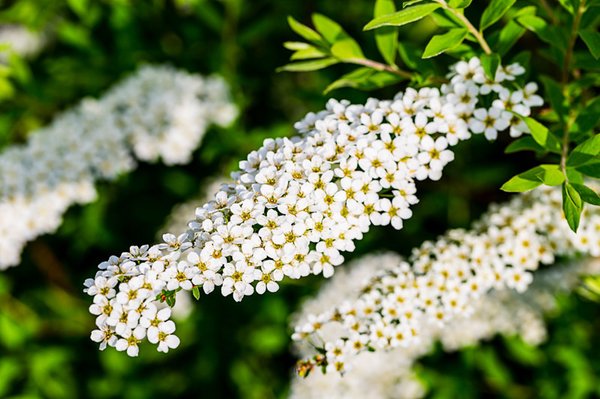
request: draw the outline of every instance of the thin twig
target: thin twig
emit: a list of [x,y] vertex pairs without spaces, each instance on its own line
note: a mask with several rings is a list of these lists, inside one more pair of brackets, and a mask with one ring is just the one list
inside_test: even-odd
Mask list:
[[476,29],[474,25],[464,16],[464,14],[457,10],[452,8],[447,4],[445,0],[436,0],[443,8],[452,14],[463,23],[463,24],[472,35],[473,35],[480,45],[485,53],[489,55],[493,52],[490,47],[480,31]]
[[388,72],[407,79],[412,79],[413,75],[410,72],[402,70],[396,67],[394,67],[368,59],[354,59],[352,60],[346,61],[353,64],[361,65],[380,71]]
[[562,77],[563,90],[568,82],[569,76],[569,71],[572,59],[574,48],[575,43],[577,38],[577,32],[578,32],[581,19],[585,6],[585,0],[581,0],[579,7],[575,14],[568,45],[564,60],[563,66]]
[[[581,0],[580,4],[575,14],[568,45],[563,65],[562,78],[562,86],[565,97],[568,97],[568,93],[567,86],[569,81],[571,61],[582,15],[585,8],[585,0]],[[560,166],[563,173],[568,183],[567,172],[567,168],[566,164],[569,153],[569,136],[572,122],[569,117],[566,124],[562,140],[562,144]]]

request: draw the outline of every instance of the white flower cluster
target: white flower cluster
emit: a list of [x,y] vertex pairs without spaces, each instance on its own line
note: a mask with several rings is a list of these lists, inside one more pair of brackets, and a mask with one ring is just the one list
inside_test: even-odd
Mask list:
[[[473,303],[491,289],[511,288],[519,292],[526,291],[533,278],[532,271],[554,262],[557,256],[573,256],[577,254],[600,256],[600,208],[588,207],[584,213],[578,234],[571,231],[561,211],[562,197],[559,189],[544,187],[516,197],[504,206],[495,206],[469,231],[459,229],[450,231],[435,242],[425,242],[421,247],[414,250],[409,262],[399,261],[395,267],[377,275],[365,284],[358,299],[350,300],[339,306],[309,317],[307,322],[296,327],[293,339],[318,342],[323,354],[306,361],[306,366],[325,365],[327,370],[343,373],[346,369],[346,360],[363,351],[418,347],[436,324],[442,326],[456,317],[470,315],[473,311]],[[338,335],[323,342],[319,336],[322,329],[329,324],[339,325],[342,329]]]
[[92,202],[96,194],[94,182],[100,179],[110,179],[135,168],[135,159],[155,161],[161,158],[165,164],[186,163],[211,123],[226,124],[236,116],[236,109],[229,99],[226,83],[220,78],[205,78],[164,66],[147,66],[119,84],[98,100],[86,99],[77,106],[59,116],[48,126],[32,133],[26,145],[10,147],[0,154],[0,270],[18,263],[22,249],[26,242],[42,234],[54,231],[60,225],[62,215],[71,204]]
[[390,225],[399,230],[412,213],[409,207],[417,202],[415,180],[440,179],[443,168],[454,156],[449,147],[470,137],[472,133],[485,133],[489,139],[499,130],[509,129],[520,132],[526,129],[508,110],[516,109],[527,116],[531,106],[541,104],[541,98],[534,94],[536,84],[530,83],[523,89],[516,88],[515,76],[524,70],[517,64],[498,69],[494,82],[487,79],[478,59],[460,62],[451,69],[450,82],[440,88],[407,89],[388,102],[370,98],[365,105],[353,105],[346,101],[329,100],[325,111],[312,113],[295,125],[301,136],[265,141],[262,148],[252,152],[233,175],[234,183],[224,186],[214,199],[196,210],[196,219],[189,223],[190,231],[179,236],[167,233],[162,244],[134,248],[101,264],[95,278],[86,282],[87,292],[94,297],[93,312],[101,335],[95,335],[96,339],[113,346],[118,342],[127,342],[134,354],[146,328],[138,322],[145,308],[161,300],[168,301],[175,290],[202,290],[207,294],[219,287],[224,297],[231,294],[236,301],[254,293],[275,292],[284,276],[296,279],[311,274],[333,275],[335,267],[343,262],[342,252],[354,251],[354,241],[362,238],[372,225]]
[[6,52],[12,52],[23,57],[32,57],[39,53],[45,44],[44,36],[38,32],[34,32],[23,26],[19,25],[0,25],[0,62],[5,62],[8,57]]
[[[347,370],[344,375],[337,373],[324,374],[315,370],[306,378],[296,375],[291,381],[290,399],[342,398],[347,399],[368,397],[373,399],[422,398],[426,391],[414,374],[412,369],[417,360],[431,351],[436,341],[440,341],[445,351],[453,351],[476,344],[500,334],[507,336],[519,336],[531,345],[539,345],[547,337],[543,316],[556,308],[556,294],[560,292],[570,292],[579,285],[581,275],[600,274],[600,258],[581,260],[543,270],[536,273],[534,282],[525,293],[521,294],[511,290],[494,290],[473,300],[470,314],[457,317],[443,325],[432,322],[417,344],[406,347],[400,346],[386,351],[362,352],[347,358]],[[358,299],[365,281],[384,270],[393,270],[403,259],[394,254],[368,255],[349,264],[320,290],[318,295],[304,304],[296,317],[295,325],[314,319],[313,315],[341,305],[346,299]],[[328,324],[321,329],[320,336],[326,341],[334,341],[344,332],[341,324]],[[314,347],[306,341],[301,341],[295,346],[301,358],[314,354]]]

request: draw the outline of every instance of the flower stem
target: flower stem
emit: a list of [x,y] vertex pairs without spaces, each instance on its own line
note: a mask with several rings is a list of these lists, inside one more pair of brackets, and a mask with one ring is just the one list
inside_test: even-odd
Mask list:
[[492,51],[487,42],[483,36],[482,32],[476,29],[474,25],[464,16],[464,14],[456,9],[450,7],[445,0],[436,0],[443,8],[452,14],[463,23],[463,24],[467,29],[475,38],[480,45],[483,50],[485,54],[492,54]]

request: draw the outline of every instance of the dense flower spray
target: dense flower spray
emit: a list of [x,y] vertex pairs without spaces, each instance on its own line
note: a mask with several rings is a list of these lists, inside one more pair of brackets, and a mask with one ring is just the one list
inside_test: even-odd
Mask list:
[[96,194],[94,182],[101,179],[111,179],[134,168],[137,159],[147,161],[161,160],[168,165],[188,162],[210,124],[228,124],[236,115],[236,109],[229,99],[228,89],[224,81],[218,77],[205,78],[164,66],[147,66],[115,86],[99,100],[86,99],[77,106],[56,118],[49,126],[32,133],[26,145],[11,147],[0,154],[0,269],[17,264],[24,244],[39,235],[55,230],[60,224],[62,215],[71,204],[92,202]]
[[[334,267],[343,263],[342,252],[354,251],[354,241],[362,238],[372,225],[391,225],[398,230],[412,214],[411,206],[417,202],[415,180],[440,179],[444,167],[454,156],[450,147],[481,132],[489,139],[494,139],[499,131],[507,130],[516,137],[528,129],[511,111],[528,116],[531,107],[543,104],[532,82],[519,89],[515,77],[525,71],[517,64],[498,68],[493,80],[486,76],[478,58],[452,66],[449,82],[440,88],[407,89],[388,101],[370,99],[363,106],[330,99],[325,111],[309,114],[294,126],[302,134],[288,139],[266,140],[260,149],[252,152],[233,175],[234,183],[223,186],[212,200],[198,208],[187,232],[178,236],[165,233],[163,244],[135,247],[100,264],[96,277],[86,281],[86,292],[94,297],[90,310],[96,317],[97,330],[91,335],[103,348],[109,345],[137,356],[139,343],[147,336],[150,341],[159,343],[159,350],[171,349],[175,343],[171,338],[174,327],[168,319],[169,310],[163,302],[172,305],[174,294],[180,290],[191,290],[198,297],[201,289],[208,294],[218,287],[224,296],[232,295],[236,301],[254,293],[275,292],[284,276],[298,278],[312,274],[334,275]],[[168,326],[157,342],[149,327]]]
[[[290,399],[342,398],[405,399],[423,397],[426,392],[412,370],[417,359],[429,353],[437,340],[446,351],[452,351],[477,344],[496,335],[519,336],[528,344],[537,345],[544,341],[547,334],[543,316],[556,308],[556,294],[571,291],[579,285],[582,275],[600,274],[600,258],[576,260],[536,272],[534,281],[525,293],[519,293],[514,290],[493,290],[470,301],[471,312],[458,315],[446,323],[431,322],[418,341],[409,346],[398,346],[385,351],[361,352],[346,357],[346,370],[343,375],[335,372],[326,374],[314,369],[306,379],[306,373],[312,370],[303,365],[303,376],[292,377]],[[404,261],[397,254],[366,255],[350,263],[325,284],[316,297],[304,303],[295,318],[295,324],[301,325],[314,320],[314,315],[342,306],[344,301],[360,297],[365,281],[386,270],[393,270]],[[328,324],[322,328],[319,334],[324,341],[334,342],[345,332],[341,324]],[[297,343],[296,348],[300,357],[312,356],[315,347],[304,340]]]
[[[554,263],[556,257],[572,257],[579,254],[600,257],[600,209],[591,206],[584,212],[579,232],[575,234],[570,230],[561,210],[561,193],[559,189],[545,187],[516,197],[505,205],[492,207],[471,230],[451,230],[434,242],[426,242],[414,251],[408,262],[399,260],[394,266],[376,274],[369,281],[365,281],[360,296],[319,314],[310,315],[307,321],[297,326],[293,339],[314,342],[323,353],[301,363],[308,369],[318,365],[326,367],[327,371],[344,373],[347,359],[363,351],[419,347],[433,330],[431,326],[443,326],[452,320],[472,313],[474,304],[489,290],[510,288],[523,293],[533,281],[533,271],[541,266]],[[338,325],[338,333],[324,341],[319,333],[330,324]]]

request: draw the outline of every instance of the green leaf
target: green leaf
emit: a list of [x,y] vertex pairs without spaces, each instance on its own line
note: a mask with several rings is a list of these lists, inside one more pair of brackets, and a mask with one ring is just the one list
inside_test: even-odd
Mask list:
[[600,97],[597,97],[591,101],[587,102],[583,108],[578,114],[572,129],[571,133],[576,132],[585,133],[593,129],[600,122],[600,118],[597,117],[600,113]]
[[467,29],[450,29],[447,33],[440,35],[433,36],[432,38],[426,47],[424,52],[421,58],[430,58],[440,54],[449,50],[457,46],[462,43],[467,34]]
[[500,56],[497,54],[484,54],[481,58],[482,66],[486,75],[490,80],[494,81],[495,79],[498,68],[500,65]]
[[340,60],[346,61],[364,58],[364,55],[358,43],[353,38],[349,36],[339,24],[329,18],[315,12],[312,17],[314,25],[319,32],[331,46],[331,54]]
[[562,190],[563,204],[563,211],[566,219],[571,229],[576,232],[579,225],[580,220],[580,216],[583,209],[583,203],[581,198],[579,194],[575,188],[569,183],[565,183]]
[[[393,27],[382,27],[376,31],[375,38],[377,47],[384,60],[390,65],[395,65],[397,46],[398,41],[397,38],[397,28]],[[376,0],[374,11],[374,16],[375,18],[391,14],[396,11],[395,5],[393,0]]]
[[593,161],[597,161],[600,153],[600,134],[596,134],[577,146],[573,150],[570,154],[567,160],[567,166],[574,167],[578,167],[586,164]]
[[308,71],[312,71],[322,69],[340,62],[336,59],[332,58],[324,58],[322,59],[299,62],[290,64],[277,68],[277,71],[303,72]]
[[501,30],[498,35],[496,41],[493,45],[493,48],[501,55],[505,55],[516,43],[521,37],[525,33],[526,29],[513,20],[510,20]]
[[294,51],[303,50],[314,47],[309,44],[304,42],[297,42],[289,41],[283,43],[284,48]]
[[595,163],[586,164],[582,166],[576,168],[577,170],[578,171],[588,176],[600,179],[600,162],[593,162]]
[[561,88],[559,84],[554,80],[546,76],[542,76],[541,79],[544,86],[545,91],[545,95],[549,100],[552,107],[557,113],[563,122],[568,114],[568,110],[565,104],[565,99]]
[[456,9],[460,9],[468,7],[471,4],[472,0],[449,0],[448,3],[448,5],[452,8]]
[[551,164],[547,165],[540,165],[515,176],[505,183],[500,189],[507,192],[522,192],[530,190],[544,184],[551,186],[559,185],[564,182],[565,178],[558,165]]
[[192,290],[193,297],[197,300],[199,300],[200,296],[200,291],[198,286],[194,286]]
[[481,18],[480,25],[480,30],[482,31],[496,22],[513,6],[516,0],[492,0],[488,7],[484,11]]
[[590,52],[595,59],[600,59],[600,32],[590,29],[579,30],[579,35],[584,42],[588,48]]
[[574,189],[578,192],[580,196],[583,201],[593,205],[600,206],[600,195],[592,189],[582,184],[571,183]]
[[575,8],[572,0],[558,0],[558,1],[561,5],[566,10],[571,14],[574,14],[575,12]]
[[362,90],[370,90],[386,86],[397,83],[404,78],[397,76],[397,75],[382,71],[377,71],[371,68],[363,67],[365,68],[359,68],[349,73],[344,75],[339,79],[332,83],[325,89],[325,93],[344,87],[350,87]]
[[525,151],[529,150],[536,151],[542,151],[545,149],[536,142],[532,136],[524,136],[514,141],[505,149],[505,153],[510,154],[508,153],[513,153],[521,151]]
[[292,17],[288,15],[288,23],[292,30],[305,39],[315,44],[322,46],[324,45],[323,39],[317,32],[305,25],[297,21]]
[[292,60],[298,60],[309,59],[322,58],[327,57],[326,53],[320,50],[315,47],[309,46],[308,48],[300,50],[298,50],[289,58]]
[[340,60],[345,61],[350,61],[358,59],[363,59],[364,55],[360,47],[357,42],[350,38],[346,38],[335,42],[331,48],[332,55]]
[[566,169],[567,180],[571,183],[584,184],[584,179],[583,174],[574,168],[568,167]]
[[518,115],[526,124],[528,127],[532,136],[536,142],[549,151],[557,153],[561,153],[561,145],[559,141],[550,132],[546,127],[532,118]]
[[315,13],[312,16],[312,20],[315,27],[318,32],[328,43],[332,44],[336,42],[337,40],[349,37],[342,27],[336,22],[329,18],[321,14]]
[[456,16],[450,13],[446,9],[441,9],[440,12],[430,14],[431,18],[436,25],[441,28],[451,29],[458,28],[464,28],[464,25],[456,17]]
[[537,16],[533,15],[525,15],[517,18],[517,22],[522,26],[527,29],[533,32],[543,41],[549,44],[557,44],[557,43],[553,34],[545,20]]
[[441,5],[437,3],[424,3],[405,8],[395,13],[375,18],[362,29],[367,30],[375,29],[384,26],[400,26],[417,21],[432,13],[432,12],[441,7]]

